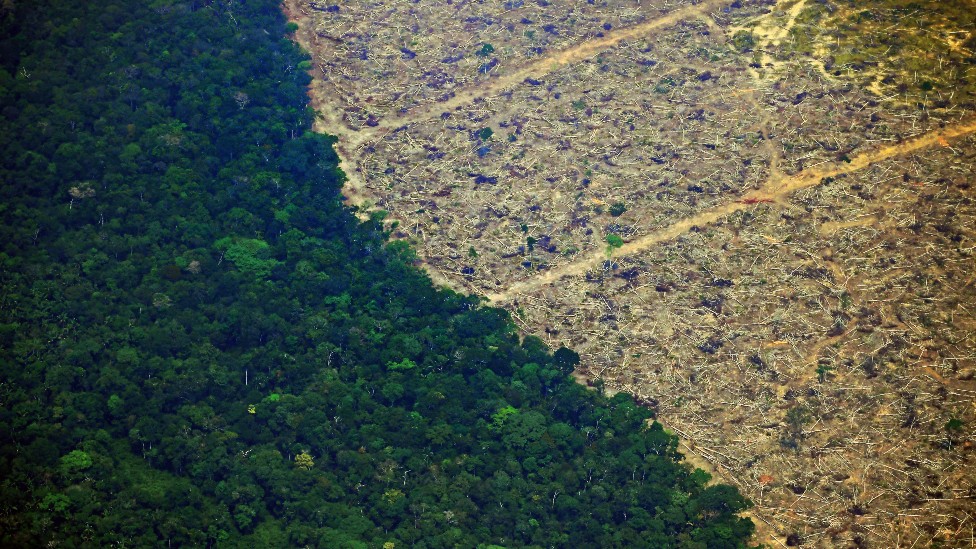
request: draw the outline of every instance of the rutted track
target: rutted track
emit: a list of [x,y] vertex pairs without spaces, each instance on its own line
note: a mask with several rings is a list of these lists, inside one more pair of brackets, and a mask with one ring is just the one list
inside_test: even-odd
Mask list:
[[647,37],[685,20],[703,18],[713,9],[727,2],[717,0],[707,0],[702,3],[679,9],[640,24],[607,33],[604,37],[588,40],[569,48],[551,53],[483,83],[458,90],[450,100],[416,108],[401,117],[382,119],[377,126],[362,133],[361,142],[372,141],[393,130],[412,123],[428,120],[438,115],[472,103],[479,98],[488,96],[523,83],[528,78],[538,78],[564,67],[588,59],[616,46],[626,40]]
[[[825,178],[856,172],[878,162],[933,146],[948,140],[976,132],[976,120],[972,120],[893,145],[863,153],[851,159],[850,163],[835,164],[828,168],[806,170],[793,176],[773,176],[761,189],[748,193],[737,201],[724,204],[683,219],[667,227],[626,243],[618,250],[618,255],[634,254],[679,236],[693,227],[713,223],[721,218],[759,202],[774,202],[787,199],[794,192],[817,185]],[[573,262],[548,271],[537,277],[514,284],[504,291],[486,296],[492,303],[497,304],[507,302],[519,295],[556,282],[565,277],[582,274],[608,258],[603,251],[596,251],[583,256]]]
[[[609,32],[605,36],[591,39],[571,47],[548,54],[483,83],[458,90],[450,100],[420,106],[401,116],[381,119],[375,127],[354,131],[345,128],[340,115],[324,98],[331,95],[322,88],[322,80],[314,79],[310,92],[311,104],[319,114],[313,129],[318,132],[335,134],[340,138],[336,148],[340,161],[340,167],[347,176],[345,191],[347,205],[359,207],[369,206],[373,198],[360,172],[365,147],[400,127],[434,118],[444,112],[448,112],[522,83],[528,78],[541,77],[566,66],[588,59],[625,41],[650,36],[682,21],[707,17],[709,11],[727,3],[721,0],[707,0],[698,4],[678,9],[640,24]],[[285,0],[284,6],[289,19],[299,25],[297,40],[306,46],[315,42],[311,18],[298,0]]]

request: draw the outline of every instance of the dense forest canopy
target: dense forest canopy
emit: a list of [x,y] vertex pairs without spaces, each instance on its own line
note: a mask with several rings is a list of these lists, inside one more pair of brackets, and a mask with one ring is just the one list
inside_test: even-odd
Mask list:
[[567,348],[551,353],[537,338],[520,339],[506,312],[482,306],[478,299],[433,287],[403,243],[387,243],[379,218],[363,224],[340,204],[341,183],[331,138],[308,132],[313,115],[306,104],[309,61],[290,40],[278,4],[270,0],[227,1],[83,2],[41,0],[0,6],[0,129],[2,185],[0,240],[0,546],[155,546],[164,543],[185,546],[460,547],[517,546],[738,547],[746,544],[754,525],[737,514],[749,505],[733,487],[707,484],[708,476],[681,463],[675,440],[626,394],[609,398],[582,388],[568,376],[580,358]]

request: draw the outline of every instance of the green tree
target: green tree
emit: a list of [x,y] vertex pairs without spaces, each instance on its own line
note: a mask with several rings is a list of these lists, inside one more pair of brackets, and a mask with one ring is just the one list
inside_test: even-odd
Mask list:
[[296,467],[305,470],[310,470],[314,465],[314,461],[311,455],[307,451],[303,451],[295,456],[294,462]]
[[74,450],[60,458],[60,471],[63,475],[71,477],[82,471],[89,469],[93,464],[93,460],[87,452],[80,450]]
[[251,276],[262,278],[268,277],[274,267],[280,264],[280,262],[267,256],[271,253],[271,248],[267,242],[258,239],[225,237],[214,244],[216,248],[224,253],[223,257],[230,261],[243,272]]
[[612,256],[613,251],[622,247],[624,243],[623,239],[618,235],[610,233],[606,236],[607,248],[607,253],[608,257]]

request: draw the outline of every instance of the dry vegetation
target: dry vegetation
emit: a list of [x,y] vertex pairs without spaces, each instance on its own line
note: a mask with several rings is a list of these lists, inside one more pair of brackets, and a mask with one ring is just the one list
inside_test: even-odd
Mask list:
[[976,139],[975,10],[968,1],[943,2],[934,10],[898,0],[702,2],[550,1],[332,4],[294,1],[288,8],[300,27],[298,37],[315,55],[313,99],[324,115],[324,129],[338,134],[354,204],[386,210],[399,223],[395,235],[414,241],[422,258],[441,279],[510,309],[522,327],[555,345],[568,344],[583,353],[582,380],[635,394],[685,440],[685,446],[751,497],[768,544],[782,545],[896,547],[971,546],[976,526],[976,287]]
[[[949,160],[950,150],[940,156],[889,161],[796,193],[787,207],[766,204],[734,213],[653,248],[623,257],[516,298],[518,319],[553,343],[572,344],[590,358],[583,376],[638,395],[701,454],[720,466],[759,505],[758,512],[782,534],[796,533],[829,546],[860,537],[882,547],[926,533],[925,544],[949,531],[961,536],[967,512],[972,513],[973,463],[971,439],[946,427],[953,418],[972,426],[976,345],[973,328],[972,248],[955,242],[976,217],[963,180],[937,182],[922,166]],[[974,165],[976,155],[958,159],[962,167]]]
[[[603,249],[609,231],[630,239],[732,198],[757,185],[765,176],[768,154],[742,103],[723,101],[738,73],[721,66],[706,80],[692,58],[686,63],[656,62],[679,54],[681,46],[704,50],[714,43],[705,26],[688,24],[662,30],[659,40],[627,41],[621,49],[549,74],[537,83],[508,89],[461,109],[388,135],[374,145],[362,168],[378,205],[406,222],[402,232],[420,237],[424,256],[446,271],[467,272],[474,286],[486,291],[497,289],[506,280],[530,277],[540,270],[575,261],[579,253]],[[646,79],[661,83],[656,91],[645,91]],[[703,162],[702,158],[725,158],[722,166]]]
[[315,19],[315,32],[309,35],[316,47],[319,77],[337,92],[335,100],[343,110],[342,122],[348,127],[359,129],[376,126],[382,119],[399,115],[420,104],[449,101],[459,90],[480,86],[516,70],[523,64],[579,44],[589,39],[598,39],[614,28],[638,25],[648,18],[662,15],[691,2],[665,1],[652,8],[627,0],[602,1],[599,5],[581,0],[511,0],[490,3],[468,0],[450,0],[422,3],[401,0],[357,3],[305,2],[301,8]]

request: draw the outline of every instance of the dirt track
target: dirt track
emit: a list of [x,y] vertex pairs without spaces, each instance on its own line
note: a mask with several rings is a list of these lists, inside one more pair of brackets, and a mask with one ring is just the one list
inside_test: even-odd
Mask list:
[[[785,201],[794,192],[817,185],[826,178],[856,172],[878,162],[898,156],[909,154],[944,142],[948,146],[948,140],[976,132],[976,121],[969,121],[893,145],[858,155],[848,163],[840,163],[827,168],[810,169],[792,176],[776,174],[758,190],[744,195],[742,199],[715,207],[677,222],[663,229],[626,243],[613,253],[617,256],[634,254],[675,238],[693,228],[706,225],[735,212],[751,207],[756,203]],[[601,251],[589,254],[559,268],[548,271],[535,278],[511,285],[504,291],[486,296],[491,303],[500,304],[543,286],[554,284],[564,277],[582,274],[608,258],[607,254]]]
[[699,4],[670,12],[665,15],[631,27],[609,32],[604,37],[591,39],[564,50],[553,52],[538,59],[496,77],[484,84],[458,90],[450,100],[425,106],[415,109],[401,117],[383,119],[378,126],[361,136],[362,142],[374,140],[394,129],[413,123],[430,119],[441,113],[450,111],[501,91],[522,84],[527,78],[539,78],[567,66],[595,56],[602,52],[612,48],[624,41],[648,36],[683,21],[705,17],[709,11],[723,4],[722,0],[707,0]]
[[[322,133],[332,133],[340,137],[337,149],[340,159],[340,167],[347,175],[345,191],[347,205],[368,208],[373,200],[361,174],[362,158],[364,147],[396,129],[414,123],[424,121],[523,83],[527,78],[538,78],[569,65],[588,59],[625,41],[650,36],[682,21],[707,17],[709,12],[725,3],[721,0],[707,0],[701,3],[676,10],[638,25],[609,32],[605,36],[588,40],[569,48],[548,54],[494,78],[485,83],[457,90],[449,100],[415,108],[404,115],[380,120],[377,126],[356,131],[345,130],[338,110],[325,99],[333,91],[322,89],[322,81],[315,79],[310,94],[311,104],[319,114],[313,129]],[[298,39],[301,44],[315,43],[309,16],[298,0],[285,0],[284,7],[289,19],[299,25]]]

